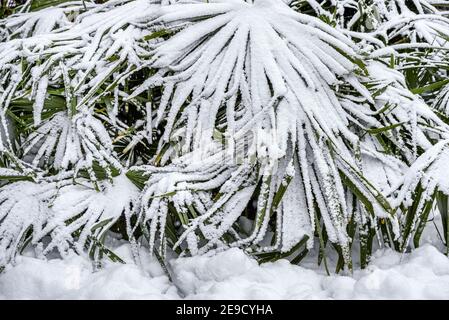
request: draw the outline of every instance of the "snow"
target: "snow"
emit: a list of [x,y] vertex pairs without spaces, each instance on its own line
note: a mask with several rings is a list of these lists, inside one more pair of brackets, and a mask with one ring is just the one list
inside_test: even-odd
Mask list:
[[201,257],[180,259],[174,263],[175,282],[188,299],[404,299],[449,298],[449,259],[443,255],[434,247],[430,245],[426,245],[403,258],[400,264],[400,254],[387,250],[382,250],[376,253],[373,263],[365,270],[355,271],[353,277],[336,275],[328,276],[314,270],[292,265],[286,259],[258,266],[257,262],[247,257],[241,250],[232,249],[209,258]]
[[[18,258],[18,264],[0,277],[0,299],[7,299],[137,299],[141,298],[148,299],[177,298],[176,289],[170,285],[167,277],[163,275],[162,270],[155,268],[156,261],[150,261],[143,270],[133,264],[110,264],[103,270],[92,272],[92,264],[86,259],[74,254],[64,260],[56,259],[46,261],[24,256]],[[127,254],[131,260],[131,249],[127,246],[122,246],[115,252]]]
[[301,266],[292,265],[286,259],[260,265],[241,250],[234,248],[211,255],[172,259],[169,265],[173,281],[170,282],[155,258],[151,257],[146,249],[140,248],[141,268],[133,262],[130,245],[116,239],[114,252],[127,262],[126,264],[106,262],[104,268],[95,270],[89,260],[73,253],[63,260],[58,258],[46,260],[36,259],[31,252],[27,251],[24,256],[18,256],[16,265],[8,267],[0,277],[0,299],[449,299],[449,259],[437,248],[438,244],[427,243],[410,253],[402,254],[386,248],[377,250],[372,257],[372,261],[365,270],[358,269],[351,275],[335,275],[327,276],[323,270],[317,269],[315,260],[307,258]]

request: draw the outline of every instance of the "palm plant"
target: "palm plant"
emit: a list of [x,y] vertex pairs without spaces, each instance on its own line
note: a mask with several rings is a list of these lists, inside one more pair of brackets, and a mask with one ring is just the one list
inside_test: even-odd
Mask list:
[[[447,211],[447,182],[440,176],[445,167],[449,132],[446,104],[446,55],[447,19],[442,8],[421,0],[410,5],[400,0],[387,2],[242,0],[188,1],[115,0],[100,4],[71,1],[31,12],[25,10],[0,21],[0,118],[1,122],[0,265],[7,263],[29,243],[44,255],[56,250],[62,255],[73,249],[99,260],[104,255],[119,259],[103,245],[108,232],[119,232],[135,246],[145,243],[163,261],[168,247],[181,255],[193,255],[237,246],[255,255],[261,262],[287,257],[297,264],[314,245],[320,250],[319,263],[325,261],[329,243],[338,254],[337,271],[352,267],[352,245],[358,240],[362,268],[368,263],[374,239],[401,251],[406,249],[412,236],[416,245],[436,200]],[[393,23],[391,15],[406,15],[409,19]],[[355,9],[357,14],[350,17],[347,12]]]

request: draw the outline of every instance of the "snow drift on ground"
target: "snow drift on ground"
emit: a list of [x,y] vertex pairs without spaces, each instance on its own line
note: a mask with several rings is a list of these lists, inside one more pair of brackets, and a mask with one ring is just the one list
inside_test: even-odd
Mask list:
[[[432,244],[426,244],[410,253],[400,254],[389,249],[378,250],[374,255],[368,268],[364,270],[356,270],[352,276],[335,275],[327,276],[324,271],[292,265],[286,259],[261,265],[238,249],[233,249],[208,257],[182,258],[171,262],[170,266],[173,282],[169,280],[155,259],[142,251],[142,267],[138,267],[132,260],[129,245],[123,243],[114,249],[116,253],[126,260],[128,264],[107,263],[105,267],[93,272],[92,263],[87,259],[74,255],[65,260],[53,259],[45,261],[35,258],[29,254],[18,258],[17,264],[8,268],[0,277],[0,299],[201,299],[449,299],[449,259]],[[313,266],[312,261],[303,265]]]

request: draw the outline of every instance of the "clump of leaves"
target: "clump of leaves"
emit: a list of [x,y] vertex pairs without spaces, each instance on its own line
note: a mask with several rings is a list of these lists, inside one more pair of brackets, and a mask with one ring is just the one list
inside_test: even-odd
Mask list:
[[437,201],[446,222],[448,185],[441,177],[446,169],[447,140],[449,136],[446,96],[448,19],[441,8],[419,0],[410,5],[402,1],[330,1],[326,2],[262,0],[170,1],[123,0],[103,3],[79,2],[43,4],[38,10],[28,3],[23,6],[23,11],[0,21],[0,112],[2,165],[0,195],[0,265],[8,262],[29,243],[44,255],[56,249],[63,256],[71,249],[99,260],[104,254],[117,260],[103,245],[108,231],[117,230],[136,247],[144,242],[163,261],[168,247],[181,255],[193,255],[236,246],[253,254],[262,262],[287,257],[298,264],[312,247],[319,247],[319,263],[327,264],[326,255],[331,247],[339,255],[336,270],[353,267],[352,249],[359,247],[361,267],[367,264],[375,241],[401,251],[419,244],[420,235]]

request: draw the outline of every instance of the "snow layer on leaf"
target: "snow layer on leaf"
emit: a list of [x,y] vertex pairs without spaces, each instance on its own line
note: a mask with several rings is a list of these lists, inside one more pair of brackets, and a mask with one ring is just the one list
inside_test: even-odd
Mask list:
[[97,161],[100,166],[104,167],[109,164],[117,168],[121,167],[112,149],[112,140],[101,122],[97,119],[93,117],[89,111],[85,110],[75,115],[71,120],[66,112],[60,112],[55,114],[52,118],[45,121],[33,132],[29,135],[24,147],[25,158],[35,166],[42,165],[48,167],[52,167],[58,170],[63,169],[68,169],[71,165],[79,170],[87,167],[91,167],[93,161]]
[[401,181],[402,186],[397,199],[403,201],[407,201],[413,197],[413,193],[419,182],[425,191],[425,197],[429,197],[437,187],[439,191],[440,191],[449,196],[449,181],[447,172],[449,157],[449,143],[446,139],[439,142],[420,156],[412,165],[406,173]]
[[301,240],[306,234],[310,240],[313,236],[312,224],[310,220],[309,212],[306,210],[307,206],[305,194],[299,175],[295,175],[288,188],[282,202],[282,251],[287,252]]

